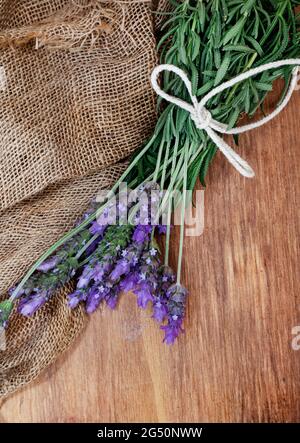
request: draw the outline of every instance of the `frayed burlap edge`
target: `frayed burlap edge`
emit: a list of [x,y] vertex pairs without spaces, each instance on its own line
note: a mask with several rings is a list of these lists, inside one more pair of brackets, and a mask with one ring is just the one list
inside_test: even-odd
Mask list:
[[4,48],[8,47],[15,48],[24,46],[33,41],[36,49],[45,46],[54,49],[66,49],[71,50],[80,49],[88,43],[91,48],[102,32],[110,33],[112,30],[112,25],[117,19],[116,11],[108,7],[104,7],[104,2],[100,2],[95,0],[89,0],[86,4],[70,3],[46,19],[29,26],[4,30],[0,34],[0,48]]

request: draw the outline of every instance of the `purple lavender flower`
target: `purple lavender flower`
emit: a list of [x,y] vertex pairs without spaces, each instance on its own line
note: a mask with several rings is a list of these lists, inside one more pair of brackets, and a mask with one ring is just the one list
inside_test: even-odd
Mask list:
[[68,306],[72,309],[73,309],[78,306],[78,305],[80,302],[85,300],[87,296],[87,294],[86,290],[82,289],[78,289],[72,293],[68,295]]
[[180,332],[183,332],[182,325],[185,313],[186,298],[188,294],[187,290],[182,285],[178,284],[174,284],[169,287],[166,293],[167,300],[168,322],[165,326],[161,326],[161,329],[165,331],[165,336],[164,341],[168,344],[173,344],[178,336]]
[[148,240],[149,240],[149,234],[152,232],[153,228],[153,227],[149,225],[138,225],[135,230],[133,235],[132,240],[137,243],[141,244]]
[[110,279],[115,282],[119,280],[124,274],[128,274],[129,271],[131,267],[131,262],[125,259],[120,259],[113,270],[110,275]]
[[167,230],[167,225],[158,225],[157,227],[158,233],[159,235],[163,235],[166,234]]
[[159,298],[157,298],[153,303],[153,314],[152,316],[158,323],[162,323],[165,319],[167,315],[168,311],[167,310],[166,301]]
[[103,262],[100,263],[100,262],[95,265],[92,271],[92,277],[95,282],[101,282],[103,279],[105,274],[109,272],[111,272],[110,271],[112,267],[111,259],[112,257],[108,255],[107,255],[103,257]]
[[168,312],[167,304],[169,295],[167,291],[170,287],[170,285],[174,283],[175,279],[175,275],[172,269],[168,266],[164,265],[159,270],[159,285],[157,293],[157,297],[155,299],[153,303],[153,314],[152,316],[157,322],[162,323],[167,316]]
[[[108,286],[112,287],[116,284],[120,285],[120,290],[129,290],[134,288],[132,276],[134,274],[135,268],[139,262],[140,257],[145,247],[145,243],[135,242],[134,239],[134,234],[132,237],[131,244],[121,251],[120,252],[121,257],[116,263],[106,282]],[[124,280],[124,284],[121,282]],[[135,281],[136,284],[136,278]]]
[[107,294],[105,298],[107,306],[111,309],[113,310],[115,309],[118,302],[119,297],[121,290],[120,292],[120,288],[117,284],[115,287],[111,289],[111,291]]
[[109,289],[101,285],[99,286],[95,286],[90,289],[87,297],[86,304],[86,312],[90,314],[94,312],[99,306],[101,302],[109,292]]
[[97,234],[103,235],[103,234],[105,230],[107,225],[101,225],[97,222],[99,221],[94,221],[91,226],[89,230],[90,230],[90,233],[94,235]]
[[48,295],[47,292],[42,292],[40,293],[34,294],[29,297],[20,300],[18,308],[18,312],[25,316],[30,317],[39,309],[45,304],[48,299]]
[[183,320],[182,318],[174,319],[176,320],[170,319],[167,325],[161,326],[161,329],[165,331],[165,333],[164,342],[168,345],[173,345],[176,340],[180,332],[183,332],[182,325]]
[[138,287],[134,290],[135,295],[136,293],[137,298],[137,302],[138,306],[144,309],[147,307],[148,303],[153,301],[152,288],[151,284],[147,283],[149,282],[144,281],[144,282],[139,283]]
[[168,291],[170,287],[175,281],[175,274],[171,267],[165,265],[160,268],[160,282],[161,288],[160,288],[163,294],[163,297],[167,299],[168,298],[170,294]]
[[151,247],[150,249],[145,249],[135,270],[139,278],[134,277],[137,280],[136,285],[133,289],[133,292],[136,293],[138,306],[142,308],[146,308],[149,302],[151,302],[155,299],[158,285],[158,274],[159,262],[156,256],[157,254],[157,250]]
[[54,257],[51,257],[47,260],[42,263],[37,269],[39,271],[44,272],[48,272],[52,270],[60,263],[61,259],[61,258],[57,256],[52,256]]
[[78,281],[77,285],[77,289],[80,289],[87,288],[90,282],[93,277],[93,270],[89,265],[85,267]]
[[[130,262],[133,258],[133,250],[128,254],[124,254],[128,240],[128,236],[134,229],[130,226],[117,226],[108,227],[103,239],[99,244],[95,252],[89,262],[84,268],[77,285],[77,289],[69,299],[69,306],[73,308],[77,306],[80,301],[86,301],[86,309],[88,313],[94,312],[98,307],[102,300],[106,300],[108,305],[113,308],[116,304],[118,295],[120,289],[117,290],[118,282],[122,276],[129,268],[131,264]],[[119,258],[122,254],[126,257]]]
[[135,289],[137,285],[139,280],[139,276],[137,272],[135,271],[133,271],[125,276],[121,281],[120,284],[120,289],[125,292],[127,292],[131,291]]
[[121,221],[127,220],[128,205],[127,198],[127,193],[121,193],[117,195],[117,199],[112,201],[104,210],[100,210],[100,212],[94,225],[94,229],[99,229],[99,225],[105,227],[109,225],[114,225]]

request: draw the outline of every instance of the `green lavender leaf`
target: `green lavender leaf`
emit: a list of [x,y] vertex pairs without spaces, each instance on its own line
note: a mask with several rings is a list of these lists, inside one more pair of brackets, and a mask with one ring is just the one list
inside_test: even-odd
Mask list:
[[229,69],[230,64],[231,60],[231,53],[229,52],[224,57],[220,67],[217,72],[214,83],[214,86],[216,86],[222,82],[222,81],[225,77]]
[[206,186],[205,182],[205,178],[207,174],[208,169],[211,162],[217,151],[217,149],[215,146],[211,146],[208,150],[200,169],[199,178],[201,183],[204,187]]
[[261,56],[263,56],[263,50],[262,48],[256,39],[249,35],[250,36],[245,36],[245,38],[253,47],[256,52]]
[[261,82],[254,82],[254,84],[257,90],[266,91],[272,91],[273,88],[272,84]]
[[238,107],[234,108],[230,115],[228,123],[228,130],[233,129],[231,128],[235,127],[235,126],[240,114],[240,109],[240,108]]
[[205,28],[204,29],[206,22],[206,9],[204,3],[205,2],[200,2],[198,9],[198,15],[201,28],[202,33],[203,32]]
[[201,43],[200,37],[195,33],[193,31],[191,40],[192,44],[192,47],[191,62],[193,62],[199,54]]
[[223,39],[223,45],[225,45],[229,43],[231,41],[237,38],[240,34],[244,26],[245,22],[245,18],[243,16],[232,28],[228,30]]
[[227,45],[222,48],[223,51],[233,51],[245,53],[251,53],[255,52],[253,49],[245,45]]
[[246,0],[243,5],[241,11],[242,14],[249,13],[249,12],[253,6],[254,6],[256,2],[257,4],[257,0]]

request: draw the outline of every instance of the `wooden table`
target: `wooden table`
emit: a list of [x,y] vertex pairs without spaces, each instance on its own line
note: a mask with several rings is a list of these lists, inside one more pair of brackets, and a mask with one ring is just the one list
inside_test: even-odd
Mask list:
[[[273,122],[260,129],[241,137],[239,152],[250,162],[257,174],[255,180],[247,180],[238,175],[220,153],[210,170],[205,193],[205,230],[203,236],[186,238],[183,278],[190,291],[187,316],[185,323],[186,332],[174,347],[162,345],[162,333],[146,312],[137,310],[134,296],[124,295],[117,312],[110,312],[106,309],[93,316],[85,332],[72,349],[47,370],[37,382],[7,400],[2,407],[0,421],[29,422],[149,422],[250,421],[300,421],[300,352],[292,349],[293,328],[300,325],[299,243],[300,159],[299,124],[300,91],[297,91],[286,111]],[[176,259],[178,236],[177,230],[173,245],[173,264]]]

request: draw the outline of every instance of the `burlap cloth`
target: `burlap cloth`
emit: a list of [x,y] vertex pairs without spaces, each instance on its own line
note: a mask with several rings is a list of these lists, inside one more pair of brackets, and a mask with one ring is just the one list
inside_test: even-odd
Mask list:
[[[80,214],[86,210],[92,197],[102,188],[110,188],[125,167],[124,161],[150,134],[156,121],[155,98],[148,79],[156,60],[151,3],[140,1],[38,0],[0,0],[0,246],[0,293],[3,300],[7,295],[7,290],[17,282],[39,256],[65,232],[71,228]],[[40,312],[30,319],[14,314],[7,332],[7,350],[0,352],[0,399],[33,380],[73,342],[84,326],[86,318],[82,308],[72,311],[66,306],[65,294],[70,290],[69,286],[49,302]]]

